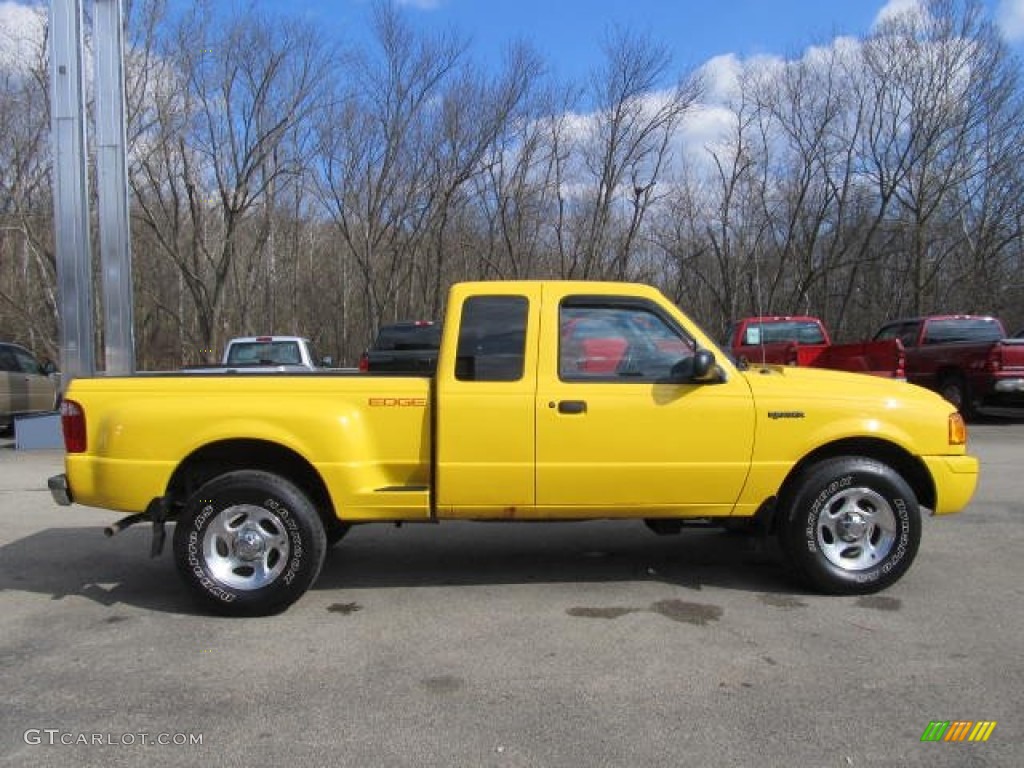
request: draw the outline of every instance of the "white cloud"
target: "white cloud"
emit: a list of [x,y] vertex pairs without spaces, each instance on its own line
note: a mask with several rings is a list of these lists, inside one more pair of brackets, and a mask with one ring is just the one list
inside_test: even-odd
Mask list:
[[1005,39],[1010,42],[1021,42],[1024,38],[1024,0],[1000,0],[996,13],[996,21]]
[[906,14],[920,14],[924,12],[921,0],[888,0],[887,4],[877,13],[874,23],[876,27],[881,24]]
[[[713,166],[711,153],[730,143],[737,124],[737,106],[742,93],[741,83],[744,79],[768,74],[786,67],[790,62],[782,57],[771,55],[758,55],[743,60],[733,54],[725,54],[708,60],[699,70],[705,87],[701,100],[685,117],[680,128],[680,143],[681,155],[687,165],[699,173],[711,170]],[[805,52],[805,59],[825,58],[830,48],[812,47]],[[846,47],[848,39],[838,38],[836,46]]]
[[719,103],[728,101],[738,95],[740,80],[744,65],[735,54],[731,53],[714,57],[706,62],[701,68],[701,75],[705,83],[704,101],[712,103]]
[[718,104],[703,103],[696,106],[685,118],[680,129],[681,148],[684,160],[689,166],[710,167],[711,157],[709,151],[722,144],[730,135],[736,123],[736,116],[734,111],[725,106]]

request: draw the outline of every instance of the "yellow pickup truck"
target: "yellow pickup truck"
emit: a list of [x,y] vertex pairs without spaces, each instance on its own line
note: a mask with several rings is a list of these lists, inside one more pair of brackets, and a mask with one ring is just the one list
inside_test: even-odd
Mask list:
[[129,512],[107,532],[141,521],[152,523],[154,555],[162,547],[165,523],[174,522],[174,558],[185,583],[207,608],[228,615],[278,613],[299,598],[317,578],[327,549],[354,524],[440,521],[454,519],[518,521],[641,518],[656,533],[676,533],[685,523],[746,524],[763,535],[777,535],[788,558],[813,589],[840,594],[870,593],[889,586],[907,571],[919,547],[922,508],[940,516],[966,507],[977,484],[978,460],[966,454],[966,428],[958,412],[937,394],[903,382],[825,370],[733,365],[698,326],[654,288],[620,283],[523,281],[458,284],[451,289],[434,377],[325,373],[149,376],[74,380],[62,404],[67,472],[49,479],[55,500]]

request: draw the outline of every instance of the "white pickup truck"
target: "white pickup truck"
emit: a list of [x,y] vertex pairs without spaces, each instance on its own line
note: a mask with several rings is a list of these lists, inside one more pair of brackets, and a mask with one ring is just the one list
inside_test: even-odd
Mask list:
[[189,373],[249,373],[313,371],[332,366],[333,362],[330,357],[316,358],[309,339],[295,336],[252,336],[231,339],[226,346],[220,366],[199,365],[186,367],[182,370]]

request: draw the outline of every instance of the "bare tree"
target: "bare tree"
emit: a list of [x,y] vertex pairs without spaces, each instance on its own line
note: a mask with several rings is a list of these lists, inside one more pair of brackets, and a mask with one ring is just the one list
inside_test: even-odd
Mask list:
[[41,354],[55,359],[58,352],[57,334],[58,306],[56,291],[56,267],[52,231],[51,164],[49,152],[50,112],[44,10],[25,9],[26,14],[36,14],[38,36],[19,37],[11,30],[0,30],[0,105],[0,318],[7,336],[23,342]]
[[464,191],[469,181],[483,171],[482,162],[513,120],[519,117],[532,83],[542,70],[542,64],[534,52],[525,46],[511,47],[503,67],[493,79],[484,78],[471,68],[464,69],[459,78],[453,81],[447,90],[441,106],[438,144],[431,153],[435,166],[432,176],[436,185],[431,226],[433,232],[432,289],[429,310],[432,317],[440,314],[443,298],[442,291],[446,284],[445,265],[448,225],[457,196]]
[[559,265],[553,257],[558,251],[557,238],[560,194],[559,169],[567,164],[568,142],[560,140],[566,133],[568,106],[574,100],[571,91],[562,87],[553,86],[535,90],[523,112],[507,122],[505,129],[492,145],[483,163],[484,171],[474,181],[479,213],[482,265],[478,273],[482,277],[519,279],[531,276],[555,276],[559,274]]
[[433,37],[417,34],[394,6],[378,2],[372,15],[377,55],[356,54],[352,62],[351,81],[343,83],[320,124],[320,194],[345,248],[339,257],[346,272],[348,259],[359,277],[365,312],[370,321],[367,336],[372,335],[389,311],[397,312],[400,290],[412,286],[415,260],[425,238],[426,222],[438,190],[433,178],[436,169],[431,154],[436,145],[437,105],[444,94],[445,83],[457,71],[467,44],[452,35]]
[[[634,243],[641,224],[655,196],[655,188],[670,158],[669,150],[682,117],[701,93],[701,85],[698,77],[680,78],[666,90],[658,90],[658,85],[667,74],[671,63],[671,56],[667,48],[635,34],[619,31],[609,35],[604,45],[605,65],[593,78],[592,89],[595,110],[581,149],[582,193],[578,239],[570,258],[568,275],[585,277],[609,276],[621,279],[628,273]],[[624,202],[626,212],[624,224],[617,234],[612,227]]]
[[292,21],[274,21],[255,15],[239,15],[220,23],[209,8],[201,5],[179,22],[174,34],[161,48],[147,116],[148,130],[137,134],[137,153],[132,175],[139,219],[178,271],[196,318],[194,341],[202,349],[218,348],[231,330],[227,326],[230,290],[233,286],[238,325],[247,326],[256,289],[249,275],[268,274],[260,259],[266,256],[276,202],[281,186],[293,183],[306,172],[307,143],[295,136],[323,102],[323,73],[331,59],[319,34],[312,26]]

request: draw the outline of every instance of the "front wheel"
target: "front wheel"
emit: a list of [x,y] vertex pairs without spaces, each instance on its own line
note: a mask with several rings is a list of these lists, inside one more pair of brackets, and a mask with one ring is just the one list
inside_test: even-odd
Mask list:
[[188,500],[175,528],[174,549],[176,564],[185,583],[203,606],[222,615],[249,616],[268,615],[282,611],[298,599],[314,582],[323,564],[326,548],[325,531],[315,508],[304,493],[289,481],[268,472],[245,470],[227,473],[207,482]]
[[916,496],[903,478],[890,467],[875,460],[853,457],[841,457],[823,461],[807,469],[797,481],[795,489],[784,501],[781,535],[783,547],[798,571],[812,587],[830,594],[866,594],[882,590],[894,583],[906,573],[915,558],[921,535],[921,518]]

